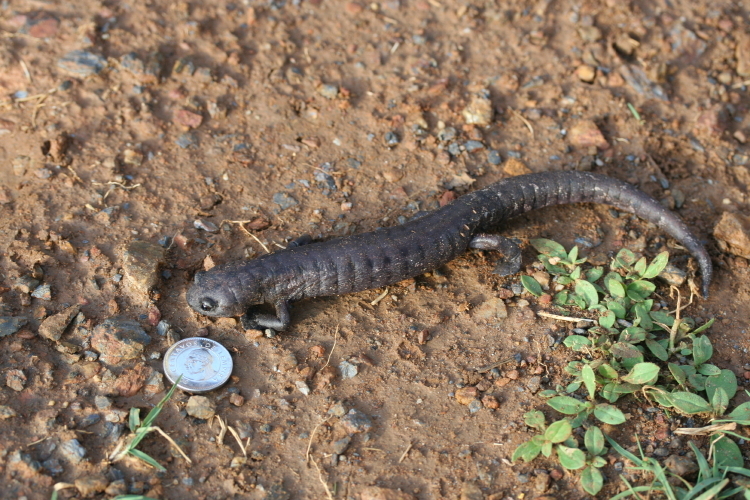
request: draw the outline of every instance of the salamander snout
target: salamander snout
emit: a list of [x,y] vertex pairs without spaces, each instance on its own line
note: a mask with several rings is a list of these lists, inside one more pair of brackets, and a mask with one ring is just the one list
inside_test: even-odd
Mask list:
[[196,311],[202,314],[215,317],[223,317],[238,316],[244,313],[242,306],[238,303],[237,299],[228,284],[226,280],[218,279],[204,272],[196,273],[194,282],[187,292],[187,300],[190,306]]

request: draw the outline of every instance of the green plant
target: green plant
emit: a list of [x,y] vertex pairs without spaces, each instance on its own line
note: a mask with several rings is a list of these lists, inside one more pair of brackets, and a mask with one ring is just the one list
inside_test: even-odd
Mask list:
[[[750,487],[746,484],[737,486],[731,489],[726,489],[730,483],[730,479],[726,477],[728,473],[735,474],[750,478],[750,470],[733,464],[737,461],[736,457],[729,461],[720,453],[713,452],[713,464],[710,465],[706,458],[692,441],[688,443],[696,458],[699,469],[694,485],[679,476],[664,470],[660,463],[654,458],[645,457],[639,443],[640,458],[634,455],[623,448],[611,438],[605,437],[613,449],[636,465],[630,469],[650,473],[653,477],[652,483],[647,486],[632,486],[625,477],[620,476],[629,489],[609,499],[618,500],[632,496],[638,499],[642,498],[639,492],[656,492],[664,494],[669,500],[703,500],[729,498],[739,494],[743,495],[746,500],[750,500]],[[668,475],[677,479],[684,487],[673,487],[668,479]],[[728,439],[722,436],[713,441],[712,447],[722,440]],[[738,461],[742,464],[741,454]]]
[[157,431],[173,445],[190,464],[191,461],[178,445],[162,430],[158,427],[152,425],[162,410],[167,401],[171,398],[181,378],[181,375],[173,386],[157,405],[152,408],[142,422],[140,419],[140,408],[135,407],[131,408],[129,416],[129,427],[132,434],[120,442],[111,455],[110,460],[114,462],[123,458],[129,454],[149,464],[158,470],[162,471],[167,470],[162,466],[152,457],[136,448],[146,435],[153,431]]
[[[586,468],[581,476],[582,488],[593,495],[603,487],[603,477],[597,469],[602,466],[603,440],[601,446],[593,445],[598,427],[588,424],[591,417],[610,425],[625,423],[625,414],[615,405],[620,398],[629,394],[642,395],[658,405],[684,414],[718,418],[725,414],[737,390],[737,379],[731,370],[723,370],[708,362],[713,354],[713,347],[706,333],[713,324],[713,319],[698,327],[692,318],[681,316],[682,300],[678,290],[676,308],[670,312],[665,303],[651,298],[657,288],[653,281],[668,265],[669,255],[663,251],[650,262],[626,249],[621,249],[610,264],[608,273],[603,267],[584,268],[587,259],[579,258],[577,246],[567,252],[561,244],[545,239],[535,239],[530,242],[540,252],[538,257],[545,269],[555,277],[553,304],[556,308],[578,308],[587,315],[596,315],[598,324],[588,329],[587,335],[572,334],[562,344],[584,356],[568,363],[564,371],[574,378],[569,384],[540,392],[549,406],[566,417],[546,425],[544,414],[536,410],[525,414],[526,425],[542,433],[517,447],[512,459],[534,460],[540,453],[549,458],[555,448],[562,467],[572,470]],[[737,444],[729,437],[743,437],[723,427],[713,446],[724,456],[741,457]],[[750,402],[733,409],[725,421],[741,425],[750,424]],[[532,276],[522,276],[521,281],[526,290],[537,296],[545,294],[542,287]],[[586,454],[573,437],[574,429],[587,426],[586,436],[592,435],[585,444]],[[743,466],[741,460],[733,466]]]

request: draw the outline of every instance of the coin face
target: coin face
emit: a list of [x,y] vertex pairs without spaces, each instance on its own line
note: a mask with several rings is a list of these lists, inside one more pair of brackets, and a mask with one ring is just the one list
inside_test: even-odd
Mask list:
[[200,337],[184,338],[173,344],[168,350],[164,358],[164,368],[167,378],[174,384],[182,374],[178,387],[189,392],[202,392],[214,389],[222,385],[228,380],[233,367],[233,363],[229,351],[216,341]]

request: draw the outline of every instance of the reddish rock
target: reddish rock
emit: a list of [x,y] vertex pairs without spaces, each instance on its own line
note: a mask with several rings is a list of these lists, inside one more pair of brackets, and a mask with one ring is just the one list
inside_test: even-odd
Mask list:
[[498,400],[493,396],[489,395],[485,395],[482,399],[482,402],[483,406],[489,409],[495,409],[499,408],[500,404]]
[[320,345],[311,346],[309,350],[311,357],[316,358],[322,358],[325,354],[325,350],[324,346]]
[[446,190],[441,196],[439,203],[441,207],[444,206],[457,199],[457,196],[454,191],[450,190]]
[[36,38],[49,38],[55,36],[59,27],[59,20],[55,18],[50,14],[45,12],[39,12],[28,18],[25,31],[30,36]]
[[196,128],[201,125],[203,118],[200,114],[184,109],[180,109],[175,112],[174,117],[174,122],[184,127],[191,128]]
[[101,361],[110,364],[115,364],[125,360],[133,359],[141,355],[145,346],[151,342],[151,338],[136,321],[120,317],[114,317],[106,320],[94,328],[91,340],[91,346],[101,354]]
[[115,382],[114,387],[114,391],[119,395],[123,397],[130,397],[135,395],[144,385],[153,370],[146,365],[141,364],[129,370],[127,370],[120,375]]
[[74,305],[61,312],[46,318],[41,324],[38,331],[39,335],[53,341],[58,341],[72,320],[80,311],[80,306]]
[[20,370],[16,369],[11,369],[6,372],[6,383],[7,387],[19,392],[23,390],[25,386],[27,379],[26,375]]
[[361,4],[354,2],[347,2],[344,6],[344,8],[347,13],[351,15],[355,15],[359,14],[363,12],[364,8]]
[[495,385],[498,387],[503,387],[509,383],[510,383],[511,379],[507,377],[504,377],[500,378],[495,381]]
[[463,405],[469,405],[473,400],[477,398],[479,392],[476,387],[472,386],[469,386],[456,390],[455,394],[455,398],[457,402]]
[[724,212],[721,218],[714,228],[714,235],[718,245],[721,250],[745,258],[750,258],[750,218],[741,214],[729,212]]
[[91,497],[104,491],[110,483],[104,476],[96,475],[91,476],[85,476],[75,480],[75,485],[83,497]]
[[609,145],[597,125],[592,120],[581,120],[568,130],[568,138],[573,146],[581,148],[585,148],[594,146],[600,149],[607,149]]

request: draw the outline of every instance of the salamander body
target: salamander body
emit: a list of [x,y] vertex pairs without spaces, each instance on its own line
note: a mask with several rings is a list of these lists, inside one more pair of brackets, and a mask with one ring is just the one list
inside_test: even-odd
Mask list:
[[[448,205],[401,225],[321,242],[309,242],[309,238],[300,240],[286,249],[253,259],[231,262],[197,273],[187,296],[188,304],[202,314],[221,317],[242,315],[244,328],[261,327],[284,331],[290,323],[289,303],[300,299],[349,293],[385,286],[435,269],[471,248],[499,250],[520,266],[520,250],[510,239],[484,232],[498,228],[507,220],[532,210],[554,205],[587,202],[608,204],[653,223],[680,242],[697,260],[702,273],[703,293],[707,296],[712,274],[712,264],[704,247],[679,217],[648,195],[629,184],[603,175],[586,172],[563,171],[538,173],[509,178],[463,196]],[[254,312],[251,306],[267,303],[276,306],[276,316]]]

